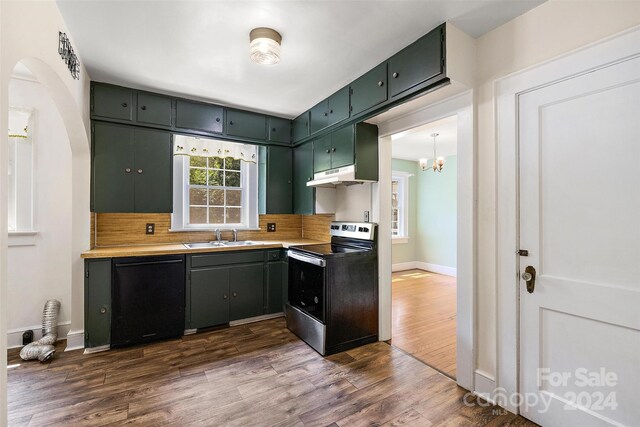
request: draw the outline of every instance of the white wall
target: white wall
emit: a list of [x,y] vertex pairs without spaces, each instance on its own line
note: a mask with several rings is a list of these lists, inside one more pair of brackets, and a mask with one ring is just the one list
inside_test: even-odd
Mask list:
[[478,343],[477,367],[479,375],[490,383],[496,375],[496,204],[495,124],[494,107],[494,83],[497,79],[540,63],[603,38],[640,24],[640,2],[636,1],[572,1],[551,0],[477,39],[477,83],[476,92],[478,191],[477,253]]
[[64,124],[53,101],[43,86],[36,82],[12,78],[9,85],[9,105],[34,108],[33,144],[35,173],[34,222],[38,234],[35,239],[36,244],[28,246],[11,246],[8,250],[8,323],[8,347],[21,345],[21,333],[27,329],[32,329],[39,335],[43,306],[47,299],[55,298],[61,301],[59,336],[65,337],[70,323],[71,299],[71,151]]
[[[46,88],[56,105],[64,122],[72,152],[72,197],[71,265],[72,271],[71,320],[76,332],[74,336],[81,344],[83,336],[83,264],[80,253],[88,248],[90,223],[89,206],[90,157],[89,148],[89,88],[90,80],[83,65],[81,52],[77,52],[81,62],[80,79],[74,81],[57,51],[58,31],[66,32],[75,47],[73,35],[69,33],[55,2],[51,0],[36,1],[0,1],[0,200],[7,200],[7,155],[8,87],[11,74],[16,64],[21,60]],[[7,281],[7,211],[0,208],[0,337],[4,337],[7,330],[8,292]],[[6,358],[0,357],[0,425],[7,425],[6,401]],[[0,338],[0,355],[6,351],[6,341]]]
[[337,221],[364,221],[364,211],[369,211],[370,217],[370,221],[372,221],[371,211],[372,209],[372,191],[371,193],[372,184],[368,183],[346,186],[342,185],[337,186],[335,192],[335,217]]

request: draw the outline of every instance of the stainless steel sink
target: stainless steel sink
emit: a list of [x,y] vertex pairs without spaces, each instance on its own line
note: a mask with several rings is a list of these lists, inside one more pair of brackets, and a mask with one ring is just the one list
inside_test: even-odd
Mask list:
[[261,242],[252,241],[246,240],[248,241],[212,241],[208,242],[186,243],[184,244],[187,248],[192,249],[204,248],[227,247],[250,246],[254,246],[264,244]]

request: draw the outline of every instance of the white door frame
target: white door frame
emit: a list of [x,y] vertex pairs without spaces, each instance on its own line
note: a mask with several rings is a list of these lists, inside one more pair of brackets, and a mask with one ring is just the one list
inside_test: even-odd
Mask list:
[[[475,227],[476,222],[475,147],[474,106],[473,91],[469,90],[463,93],[379,124],[380,142],[380,173],[378,190],[380,197],[375,201],[380,214],[379,220],[379,239],[388,243],[389,250],[383,250],[387,245],[380,245],[380,257],[379,264],[381,281],[379,297],[380,305],[381,339],[391,338],[391,217],[391,158],[390,135],[447,117],[457,115],[458,168],[457,183],[457,320],[456,324],[457,348],[456,360],[457,364],[457,383],[465,389],[474,390],[474,371],[476,363],[475,301],[476,259],[476,238]],[[388,189],[388,197],[384,197],[383,188]]]
[[518,97],[524,93],[603,68],[630,58],[640,56],[640,26],[604,39],[544,63],[498,80],[494,83],[496,123],[496,140],[497,184],[496,188],[497,230],[496,267],[497,271],[496,316],[497,339],[496,390],[500,392],[493,396],[499,405],[513,412],[518,413],[517,400],[510,398],[519,392],[519,257],[516,253],[519,247],[518,141]]

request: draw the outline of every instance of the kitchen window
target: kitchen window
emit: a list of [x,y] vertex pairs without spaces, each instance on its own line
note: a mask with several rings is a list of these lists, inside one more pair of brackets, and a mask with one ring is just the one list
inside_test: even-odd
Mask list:
[[408,197],[408,180],[411,175],[407,173],[394,171],[392,173],[392,216],[391,220],[392,224],[392,238],[394,243],[406,243],[408,240],[408,206],[409,202]]
[[172,217],[172,230],[215,229],[248,229],[257,228],[258,224],[257,206],[258,200],[257,190],[258,184],[257,150],[255,146],[222,141],[180,136],[175,136],[174,143],[174,211]]

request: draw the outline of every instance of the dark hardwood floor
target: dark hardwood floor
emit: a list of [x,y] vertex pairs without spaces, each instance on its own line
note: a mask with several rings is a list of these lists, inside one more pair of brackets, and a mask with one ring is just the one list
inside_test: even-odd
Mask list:
[[188,336],[178,339],[84,356],[81,351],[59,352],[47,363],[21,361],[16,350],[9,351],[9,365],[19,365],[8,369],[9,420],[11,426],[94,426],[131,424],[149,426],[356,426],[364,425],[468,426],[528,425],[525,419],[498,411],[494,407],[468,406],[463,403],[464,391],[448,378],[384,342],[379,342],[324,358],[320,356],[286,329],[284,318],[271,320]]
[[392,273],[392,344],[449,376],[455,379],[456,373],[456,278],[421,270],[408,270]]

